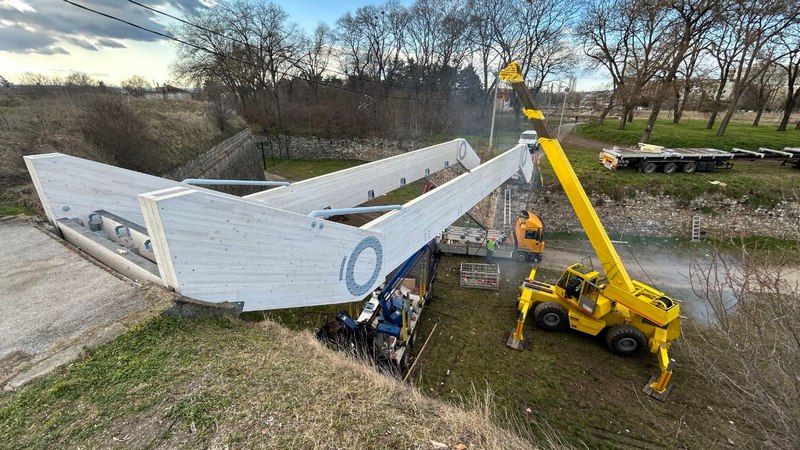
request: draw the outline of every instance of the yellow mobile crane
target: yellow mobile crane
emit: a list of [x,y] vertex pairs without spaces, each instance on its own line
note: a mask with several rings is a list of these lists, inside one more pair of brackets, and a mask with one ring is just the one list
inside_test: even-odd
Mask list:
[[523,349],[523,326],[529,309],[534,306],[534,320],[538,327],[547,331],[560,331],[568,327],[592,335],[597,335],[606,329],[606,341],[610,351],[623,356],[635,355],[646,348],[657,355],[661,372],[660,376],[653,376],[643,390],[650,395],[662,401],[668,396],[674,361],[667,355],[671,342],[679,337],[681,332],[678,303],[653,287],[631,279],[557,139],[553,138],[545,123],[543,113],[535,106],[532,94],[526,86],[518,63],[512,62],[499,73],[500,79],[510,83],[521,102],[523,112],[530,120],[539,136],[539,142],[577,215],[603,267],[605,278],[597,271],[579,264],[568,266],[554,286],[535,280],[536,268],[521,285],[518,308],[520,312],[515,331],[509,338],[508,345],[516,349]]

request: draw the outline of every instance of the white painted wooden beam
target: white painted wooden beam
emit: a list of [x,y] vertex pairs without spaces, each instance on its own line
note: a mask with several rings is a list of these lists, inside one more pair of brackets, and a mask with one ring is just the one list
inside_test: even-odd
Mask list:
[[178,292],[187,296],[211,302],[243,302],[245,311],[339,303],[362,299],[381,284],[384,278],[402,262],[515,173],[519,173],[528,181],[531,177],[532,163],[526,146],[520,145],[473,170],[404,205],[404,210],[393,212],[361,228],[346,225],[267,206],[259,202],[222,193],[185,188],[142,194],[139,198],[163,279]]
[[136,196],[141,193],[182,185],[178,182],[75,157],[57,153],[46,154],[25,156],[24,159],[48,218],[53,225],[57,226],[58,219],[67,218],[78,218],[86,222],[89,214],[97,210],[104,209],[139,225],[144,225],[144,221]]
[[530,182],[532,175],[533,165],[530,153],[525,144],[520,144],[510,150],[472,170],[403,205],[402,209],[388,213],[361,227],[366,230],[376,231],[390,237],[387,241],[386,253],[386,266],[397,267],[417,250],[454,222],[513,175],[519,173],[526,182]]
[[163,272],[168,285],[183,295],[211,302],[244,302],[244,311],[339,303],[363,298],[383,280],[388,270],[383,264],[383,236],[378,233],[273,208],[227,194],[185,188],[144,194],[139,197],[153,244],[159,269]]
[[470,170],[480,165],[480,159],[464,138],[450,141],[392,157],[294,183],[290,185],[248,195],[244,198],[261,202],[272,207],[305,214],[316,209],[353,207],[368,201],[370,191],[376,197],[418,180],[452,165],[459,164]]

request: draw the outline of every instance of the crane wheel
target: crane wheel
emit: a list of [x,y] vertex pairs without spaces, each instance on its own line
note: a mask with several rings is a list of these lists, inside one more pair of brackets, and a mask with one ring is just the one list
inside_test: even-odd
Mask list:
[[568,328],[569,324],[569,318],[567,312],[563,306],[555,302],[545,302],[537,305],[534,310],[534,320],[538,328],[539,328],[545,331],[562,331]]
[[636,328],[630,325],[617,325],[610,328],[606,335],[606,342],[610,351],[621,356],[633,356],[643,351],[647,346],[647,340],[644,334]]

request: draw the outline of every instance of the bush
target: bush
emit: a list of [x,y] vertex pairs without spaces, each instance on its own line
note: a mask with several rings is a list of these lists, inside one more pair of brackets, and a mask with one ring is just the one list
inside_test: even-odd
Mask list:
[[688,351],[711,389],[730,402],[732,407],[722,412],[735,426],[731,434],[748,448],[800,448],[800,376],[800,308],[800,285],[783,258],[769,258],[766,262],[755,260],[744,252],[740,258],[734,258],[715,251],[709,263],[693,264],[691,273],[693,288],[697,296],[707,304],[710,315],[710,324],[687,329]]
[[147,121],[142,114],[134,109],[122,97],[109,95],[101,95],[88,98],[82,108],[82,112],[78,120],[79,128],[86,140],[113,156],[118,163],[125,168],[153,174],[160,173],[163,167],[162,157],[150,132]]

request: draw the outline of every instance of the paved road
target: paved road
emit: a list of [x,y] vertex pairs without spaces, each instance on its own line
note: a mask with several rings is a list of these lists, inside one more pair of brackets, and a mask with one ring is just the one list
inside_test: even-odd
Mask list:
[[12,220],[0,222],[0,327],[0,385],[9,379],[14,372],[73,344],[84,336],[119,320],[136,311],[149,306],[140,290],[85,259],[78,253],[25,221]]

